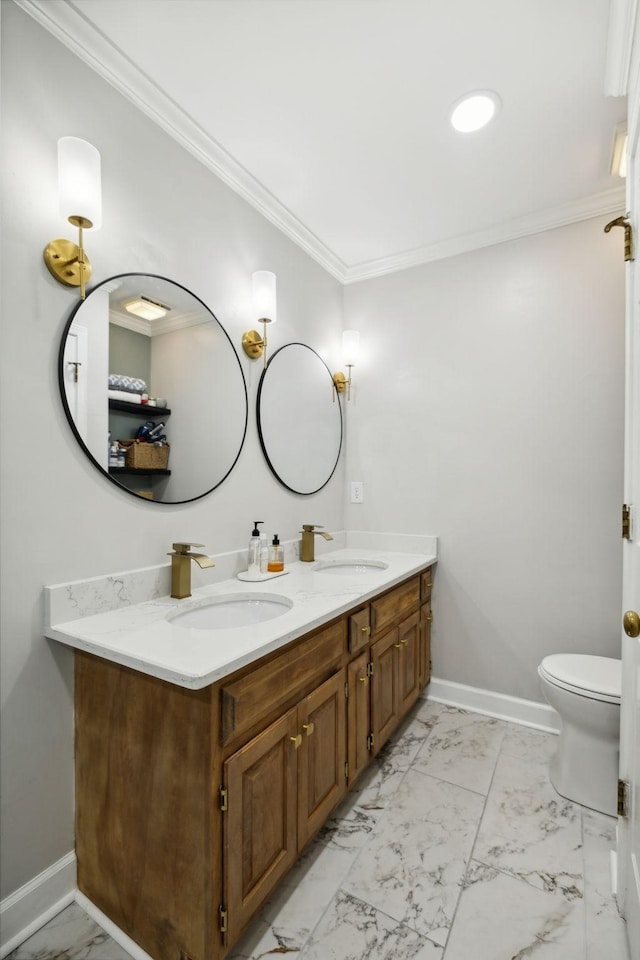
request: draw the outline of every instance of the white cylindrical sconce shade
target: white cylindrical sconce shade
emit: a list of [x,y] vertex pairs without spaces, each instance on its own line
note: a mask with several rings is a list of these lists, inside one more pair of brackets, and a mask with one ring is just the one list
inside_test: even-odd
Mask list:
[[60,212],[66,218],[80,217],[91,222],[94,229],[100,228],[102,219],[101,176],[101,160],[99,151],[87,141],[73,137],[63,137],[58,142],[58,179]]
[[360,335],[359,331],[353,330],[345,330],[342,335],[342,347],[343,361],[346,366],[352,366],[356,365],[359,357],[359,353]]
[[276,311],[276,276],[273,272],[267,271],[257,271],[252,274],[253,305],[257,320],[261,323],[265,321],[275,323],[277,318]]

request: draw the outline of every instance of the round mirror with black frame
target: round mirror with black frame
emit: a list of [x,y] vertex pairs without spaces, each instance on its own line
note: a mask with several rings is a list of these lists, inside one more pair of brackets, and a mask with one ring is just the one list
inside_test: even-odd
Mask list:
[[167,504],[186,503],[207,495],[225,480],[237,461],[245,439],[248,420],[247,388],[240,360],[226,331],[205,303],[185,287],[166,278],[150,274],[132,273],[115,276],[94,287],[73,311],[62,335],[58,365],[60,389],[65,412],[76,438],[91,461],[109,480],[136,497]]
[[317,492],[327,484],[335,471],[341,451],[343,430],[341,405],[337,396],[331,372],[320,356],[310,347],[301,343],[291,343],[280,348],[271,356],[261,377],[257,397],[257,422],[260,441],[267,464],[279,482],[294,493],[309,495]]

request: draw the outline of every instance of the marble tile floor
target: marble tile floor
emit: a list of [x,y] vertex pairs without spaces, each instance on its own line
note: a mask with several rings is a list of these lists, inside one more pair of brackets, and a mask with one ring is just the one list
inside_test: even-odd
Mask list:
[[[407,720],[356,785],[230,954],[228,960],[263,960],[285,954],[296,960],[621,960],[629,960],[624,926],[611,895],[609,851],[615,848],[615,820],[562,799],[552,790],[547,771],[557,738],[528,728],[421,699]],[[8,956],[10,960],[129,960],[129,956],[74,903]]]

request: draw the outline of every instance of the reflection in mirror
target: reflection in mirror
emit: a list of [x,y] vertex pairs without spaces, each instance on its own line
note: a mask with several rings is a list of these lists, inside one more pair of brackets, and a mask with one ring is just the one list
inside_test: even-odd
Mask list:
[[248,412],[246,385],[239,359],[227,333],[204,303],[186,288],[165,278],[141,274],[124,274],[97,285],[75,309],[63,333],[59,359],[59,378],[64,407],[75,434],[91,460],[114,482],[136,496],[164,503],[182,503],[200,498],[221,484],[236,463],[246,435]]
[[260,381],[257,402],[258,430],[263,451],[270,469],[281,483],[294,492],[307,495],[316,492],[328,483],[337,465],[342,443],[342,413],[340,403],[336,396],[331,372],[321,358],[312,348],[300,343],[292,343],[281,348],[272,355]]

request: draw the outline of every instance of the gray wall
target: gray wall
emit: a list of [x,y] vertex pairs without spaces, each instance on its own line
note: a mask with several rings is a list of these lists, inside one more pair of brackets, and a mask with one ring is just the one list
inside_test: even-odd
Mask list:
[[[278,323],[269,334],[273,348],[296,339],[339,356],[343,293],[339,283],[12,3],[2,2],[2,101],[3,173],[1,408],[2,423],[2,805],[2,899],[73,849],[73,695],[71,652],[43,638],[43,585],[162,563],[172,541],[194,538],[214,553],[244,547],[255,515],[265,519],[266,533],[278,531],[282,539],[294,538],[305,520],[323,522],[328,530],[342,528],[344,472],[341,464],[328,487],[308,499],[290,494],[269,472],[259,447],[254,410],[261,365],[246,358],[240,347],[242,331],[254,325],[248,311],[252,271],[271,268],[278,276]],[[86,234],[86,248],[93,265],[93,283],[130,270],[166,275],[192,290],[214,311],[239,351],[249,389],[250,421],[244,449],[229,480],[202,501],[173,507],[139,501],[105,480],[83,455],[68,427],[59,395],[56,366],[59,340],[78,293],[53,281],[42,260],[42,250],[52,238],[75,235],[57,212],[56,141],[63,134],[86,138],[102,152],[104,227]]]
[[354,399],[348,406],[348,478],[364,480],[365,503],[347,508],[347,527],[408,532],[434,531],[441,540],[434,604],[433,664],[436,677],[529,699],[541,700],[536,669],[541,657],[552,652],[579,652],[620,656],[621,575],[620,510],[623,497],[624,269],[621,241],[603,233],[603,217],[345,288],[345,324],[363,330],[364,359],[354,370]]
[[151,389],[151,341],[150,337],[115,324],[109,324],[109,373],[119,374],[145,380],[149,391]]

